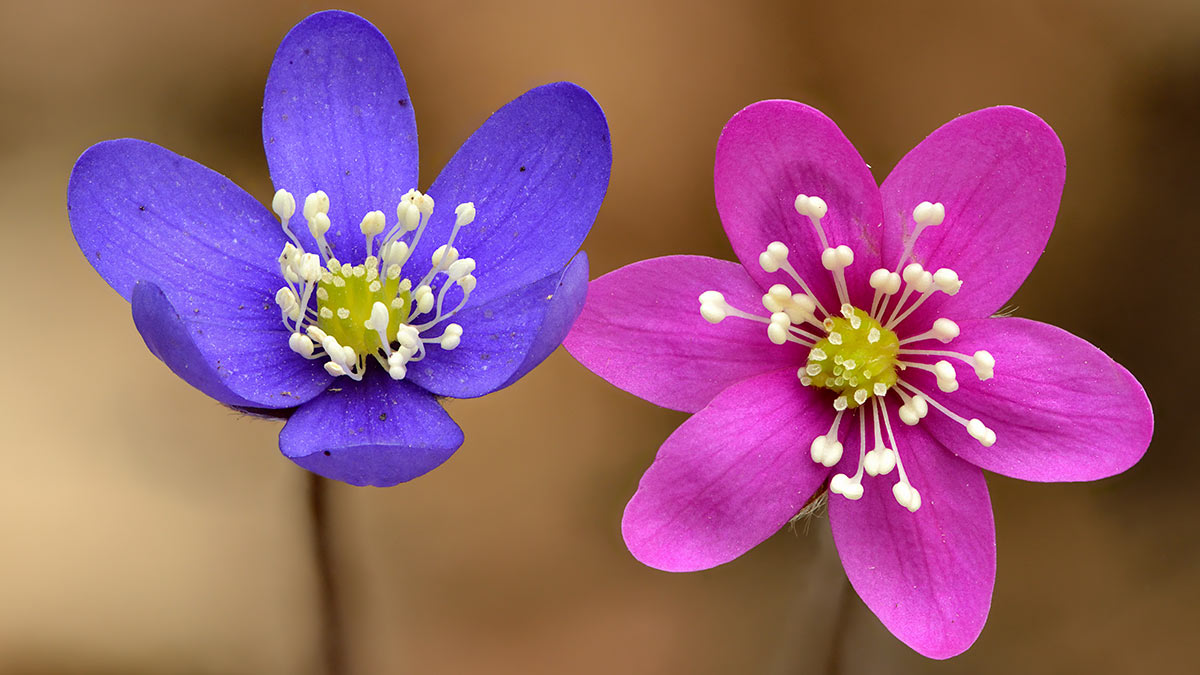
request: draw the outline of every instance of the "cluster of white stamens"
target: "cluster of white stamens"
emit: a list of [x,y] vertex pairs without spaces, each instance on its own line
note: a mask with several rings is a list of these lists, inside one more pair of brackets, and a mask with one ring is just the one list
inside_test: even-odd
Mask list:
[[[307,252],[288,224],[296,211],[296,200],[290,192],[280,189],[271,204],[289,240],[279,258],[280,270],[286,284],[275,294],[284,325],[290,331],[289,348],[307,359],[329,358],[324,367],[328,374],[362,380],[368,356],[373,356],[394,380],[405,379],[408,364],[423,359],[429,343],[450,351],[461,343],[462,327],[454,322],[445,325],[439,337],[421,337],[425,332],[453,316],[465,306],[476,284],[474,259],[461,257],[453,244],[460,229],[475,220],[474,204],[464,203],[455,208],[456,219],[448,241],[431,255],[431,270],[415,285],[401,274],[420,240],[435,206],[432,198],[413,189],[403,196],[396,210],[397,220],[388,231],[386,215],[380,210],[364,214],[359,229],[365,238],[366,258],[361,265],[342,264],[336,257],[326,235],[331,226],[328,195],[320,190],[305,197],[302,214],[321,255]],[[461,289],[461,297],[454,308],[445,309],[446,294],[454,287]],[[436,291],[433,285],[439,274],[446,276]],[[376,253],[375,238],[384,235]]]
[[[855,501],[863,496],[863,475],[885,476],[896,470],[893,494],[898,503],[914,513],[921,505],[921,494],[908,480],[892,428],[886,401],[887,392],[894,391],[901,401],[897,414],[904,425],[915,425],[928,415],[931,406],[963,426],[969,435],[986,448],[995,442],[997,435],[978,419],[968,420],[946,408],[900,375],[908,369],[932,372],[940,391],[950,394],[959,388],[954,360],[970,366],[980,381],[994,377],[995,358],[981,350],[969,355],[952,351],[913,348],[908,345],[932,339],[947,345],[961,334],[958,325],[948,318],[937,318],[928,330],[900,339],[893,331],[935,293],[957,294],[963,283],[954,270],[945,267],[930,271],[911,259],[916,240],[925,228],[942,225],[946,214],[942,203],[921,202],[912,211],[914,226],[895,270],[876,269],[868,280],[874,293],[868,313],[852,305],[844,270],[855,261],[853,250],[847,245],[830,245],[821,223],[829,208],[821,198],[799,194],[794,202],[797,213],[808,218],[820,240],[822,266],[832,274],[840,305],[838,314],[828,312],[788,260],[789,250],[782,242],[771,242],[759,257],[760,266],[768,273],[785,272],[802,292],[780,282],[761,297],[766,317],[731,306],[719,291],[707,291],[700,296],[702,317],[714,324],[732,316],[766,324],[767,337],[775,344],[796,343],[809,348],[807,363],[796,373],[802,384],[834,390],[834,420],[828,432],[813,439],[810,449],[812,461],[832,468],[842,460],[844,448],[838,433],[845,412],[858,409],[860,439],[857,469],[853,476],[838,472],[830,480],[829,490]],[[874,444],[867,452],[867,416],[872,418]]]

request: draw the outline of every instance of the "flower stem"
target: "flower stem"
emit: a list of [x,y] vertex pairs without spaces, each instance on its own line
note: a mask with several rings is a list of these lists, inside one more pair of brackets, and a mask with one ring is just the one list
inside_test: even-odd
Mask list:
[[320,618],[319,623],[321,656],[327,675],[342,675],[346,674],[344,627],[333,564],[332,530],[330,521],[328,480],[316,474],[308,473],[308,503],[313,529],[313,553],[317,576],[317,590]]
[[825,672],[829,675],[839,675],[843,670],[841,661],[842,649],[849,626],[849,619],[853,607],[854,593],[848,581],[842,580],[836,612],[833,618],[833,626]]

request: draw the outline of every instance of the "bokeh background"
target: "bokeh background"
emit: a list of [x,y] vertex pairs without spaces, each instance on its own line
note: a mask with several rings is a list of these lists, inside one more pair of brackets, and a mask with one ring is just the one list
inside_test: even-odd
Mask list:
[[[643,568],[624,551],[618,530],[622,508],[659,444],[685,418],[612,389],[561,352],[515,387],[481,400],[448,403],[468,442],[444,467],[409,484],[386,490],[334,486],[330,493],[334,561],[354,673],[1059,673],[1194,672],[1200,586],[1197,505],[1197,254],[1200,226],[1200,4],[1193,0],[814,2],[458,2],[345,2],[391,38],[418,111],[425,188],[457,147],[491,112],[533,85],[565,78],[589,87],[608,113],[616,156],[609,195],[587,244],[594,276],[639,259],[678,252],[731,257],[712,200],[712,159],[718,132],[733,112],[758,99],[784,97],[816,105],[837,121],[881,178],[910,147],[953,116],[1001,102],[1031,108],[1054,126],[1067,148],[1068,180],[1057,227],[1041,263],[1013,301],[1020,315],[1053,322],[1102,346],[1140,377],[1155,404],[1158,431],[1146,459],[1127,474],[1097,483],[1038,485],[992,476],[1000,566],[989,625],[971,652],[947,662],[927,662],[893,639],[848,589],[822,516],[782,532],[740,560],[703,574],[671,575]],[[320,673],[317,583],[303,473],[276,451],[277,423],[239,417],[180,382],[143,347],[124,302],[99,279],[74,246],[65,212],[66,179],[74,159],[92,142],[126,135],[152,140],[221,171],[266,202],[272,193],[261,149],[259,113],[266,72],[278,42],[292,24],[323,6],[308,2],[6,2],[0,8],[0,189],[5,357],[0,417],[0,673]]]

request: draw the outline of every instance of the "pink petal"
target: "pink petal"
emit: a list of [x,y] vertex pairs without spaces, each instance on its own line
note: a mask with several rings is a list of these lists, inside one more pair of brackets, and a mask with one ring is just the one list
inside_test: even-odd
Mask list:
[[661,406],[693,413],[703,408],[721,391],[737,382],[759,374],[803,364],[805,351],[792,344],[777,346],[767,339],[765,324],[729,316],[719,324],[710,324],[700,316],[699,294],[709,290],[721,291],[730,305],[751,313],[766,315],[761,303],[762,290],[737,263],[696,256],[673,256],[637,262],[591,281],[584,308],[563,345],[580,363],[619,388]]
[[971,318],[989,316],[1007,301],[1026,278],[1046,246],[1057,213],[1065,177],[1065,159],[1062,145],[1052,129],[1037,116],[1016,107],[993,107],[962,116],[938,128],[901,160],[881,186],[884,219],[883,260],[888,267],[895,268],[905,247],[900,235],[913,232],[912,210],[922,201],[941,202],[947,212],[942,225],[925,229],[915,245],[915,260],[931,271],[942,266],[955,270],[964,283],[960,292],[952,297],[937,292],[905,325],[928,326],[936,316]]
[[[962,458],[990,471],[1030,481],[1074,481],[1095,480],[1126,471],[1144,455],[1153,433],[1153,413],[1142,386],[1127,370],[1089,343],[1054,326],[1018,318],[960,321],[961,336],[948,346],[972,355],[976,350],[986,350],[996,359],[995,378],[981,382],[965,364],[958,368],[959,391],[939,398],[947,407],[968,419],[977,417],[996,433],[997,441],[989,448],[981,447],[961,426],[933,410],[921,424]],[[932,381],[921,384],[937,393]]]
[[831,273],[822,266],[820,241],[808,218],[797,214],[794,205],[797,194],[822,197],[829,207],[822,224],[831,246],[850,245],[856,260],[846,271],[854,303],[870,303],[870,290],[865,280],[880,266],[881,206],[878,188],[866,164],[845,135],[830,119],[815,109],[793,101],[775,100],[752,104],[735,115],[724,128],[718,144],[715,169],[716,204],[735,253],[753,277],[765,287],[788,280],[783,271],[768,275],[759,265],[759,256],[772,241],[781,241],[790,248],[790,262],[831,312],[838,306]]
[[[995,534],[991,506],[982,471],[954,457],[922,429],[900,426],[897,440],[900,456],[909,480],[921,495],[921,505],[914,514],[898,504],[891,490],[898,477],[894,469],[888,476],[864,477],[864,496],[856,502],[835,494],[830,496],[829,513],[836,546],[851,584],[870,609],[897,638],[926,657],[942,659],[960,654],[973,644],[983,628],[990,606],[996,567]],[[857,432],[845,452],[857,451]]]
[[823,481],[829,470],[811,460],[808,446],[815,437],[828,431],[833,415],[827,398],[800,384],[791,368],[754,377],[729,387],[673,433],[661,447],[652,466],[646,472],[625,511],[622,525],[625,542],[632,554],[643,563],[665,571],[680,572],[706,569],[728,562],[765,540],[797,513]]

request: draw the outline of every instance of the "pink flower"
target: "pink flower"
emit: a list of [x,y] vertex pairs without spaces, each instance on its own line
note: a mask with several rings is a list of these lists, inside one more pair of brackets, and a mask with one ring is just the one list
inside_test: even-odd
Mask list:
[[666,440],[624,512],[623,534],[632,555],[651,567],[674,572],[701,570],[728,562],[766,539],[797,514],[815,493],[830,490],[829,515],[836,545],[851,585],[890,631],[915,650],[934,659],[955,656],[974,643],[987,618],[995,576],[995,531],[983,469],[1031,481],[1091,481],[1123,472],[1143,456],[1153,430],[1152,409],[1137,379],[1096,347],[1054,326],[1017,318],[992,318],[1032,269],[1050,237],[1064,182],[1065,162],[1060,140],[1042,120],[1021,108],[995,107],[962,116],[941,127],[908,154],[879,187],[856,150],[833,122],[812,107],[790,101],[764,101],[742,110],[726,125],[718,144],[715,171],[716,205],[740,264],[695,256],[674,256],[637,262],[592,281],[584,311],[564,344],[581,363],[616,386],[663,407],[696,413]]

